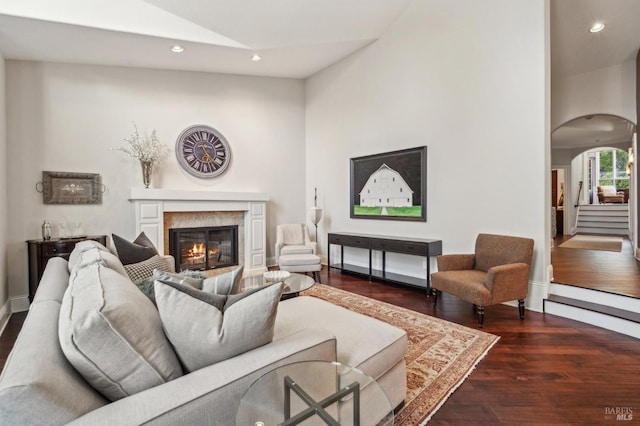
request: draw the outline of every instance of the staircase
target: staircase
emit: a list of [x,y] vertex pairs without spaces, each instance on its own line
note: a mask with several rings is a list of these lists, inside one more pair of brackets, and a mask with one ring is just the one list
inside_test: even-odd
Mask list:
[[551,283],[549,296],[543,300],[543,312],[556,315],[590,324],[640,339],[640,299],[596,290],[582,288],[570,285]]
[[629,234],[629,221],[628,204],[601,204],[597,205],[580,205],[578,209],[577,224],[576,233],[620,235],[625,236]]

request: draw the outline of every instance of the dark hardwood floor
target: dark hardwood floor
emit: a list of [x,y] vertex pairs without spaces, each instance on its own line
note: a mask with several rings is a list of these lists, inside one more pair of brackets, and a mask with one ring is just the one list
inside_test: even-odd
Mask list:
[[621,252],[576,249],[558,247],[572,236],[563,235],[555,238],[553,247],[551,251],[551,263],[553,267],[553,282],[572,285],[614,293],[636,298],[640,298],[640,261],[634,258],[632,245],[629,239],[624,238]]
[[[611,421],[607,417],[611,410],[631,408],[634,414],[632,424],[640,422],[640,340],[582,323],[550,315],[527,311],[523,322],[518,317],[517,308],[504,305],[486,307],[484,331],[501,336],[500,340],[471,374],[432,418],[429,425],[562,424],[588,425],[593,424],[617,424],[614,417]],[[323,283],[474,328],[477,323],[470,304],[444,293],[435,310],[423,291],[369,281],[333,270],[328,277],[326,267],[321,274]],[[0,338],[0,361],[3,365],[24,318],[25,313],[12,315],[10,324]]]

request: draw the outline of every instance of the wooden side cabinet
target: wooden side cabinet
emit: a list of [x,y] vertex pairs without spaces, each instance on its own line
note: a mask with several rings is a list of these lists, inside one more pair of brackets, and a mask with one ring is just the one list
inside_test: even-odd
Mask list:
[[47,263],[50,258],[57,257],[61,257],[68,260],[70,254],[75,247],[76,243],[86,240],[94,240],[106,246],[107,235],[102,235],[98,236],[90,236],[75,238],[40,240],[27,240],[28,250],[29,280],[29,301],[32,302],[37,288]]

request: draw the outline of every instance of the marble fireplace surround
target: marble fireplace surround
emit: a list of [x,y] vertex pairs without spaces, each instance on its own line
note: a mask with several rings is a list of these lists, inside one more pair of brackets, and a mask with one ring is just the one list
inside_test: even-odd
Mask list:
[[[189,217],[201,222],[209,216],[213,221],[218,221],[220,217],[230,218],[237,217],[243,223],[238,223],[239,231],[242,226],[244,238],[239,234],[239,258],[245,267],[245,273],[254,273],[266,271],[266,203],[269,199],[268,195],[262,193],[197,191],[132,188],[129,199],[134,205],[135,213],[136,235],[143,231],[155,245],[160,253],[168,252],[166,245],[168,238],[166,234],[169,226],[165,221],[173,221],[178,217],[182,220],[187,220],[188,226],[206,226],[205,222],[196,224]],[[224,213],[216,216],[217,212]]]

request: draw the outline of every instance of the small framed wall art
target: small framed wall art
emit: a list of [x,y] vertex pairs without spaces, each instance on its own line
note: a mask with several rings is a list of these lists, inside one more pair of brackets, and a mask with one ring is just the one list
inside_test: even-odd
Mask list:
[[42,171],[42,182],[43,204],[102,204],[102,197],[103,187],[100,174],[92,173],[84,173],[62,172]]
[[350,218],[393,220],[412,221],[426,221],[426,184],[427,162],[427,146],[413,148],[353,158],[350,159]]

